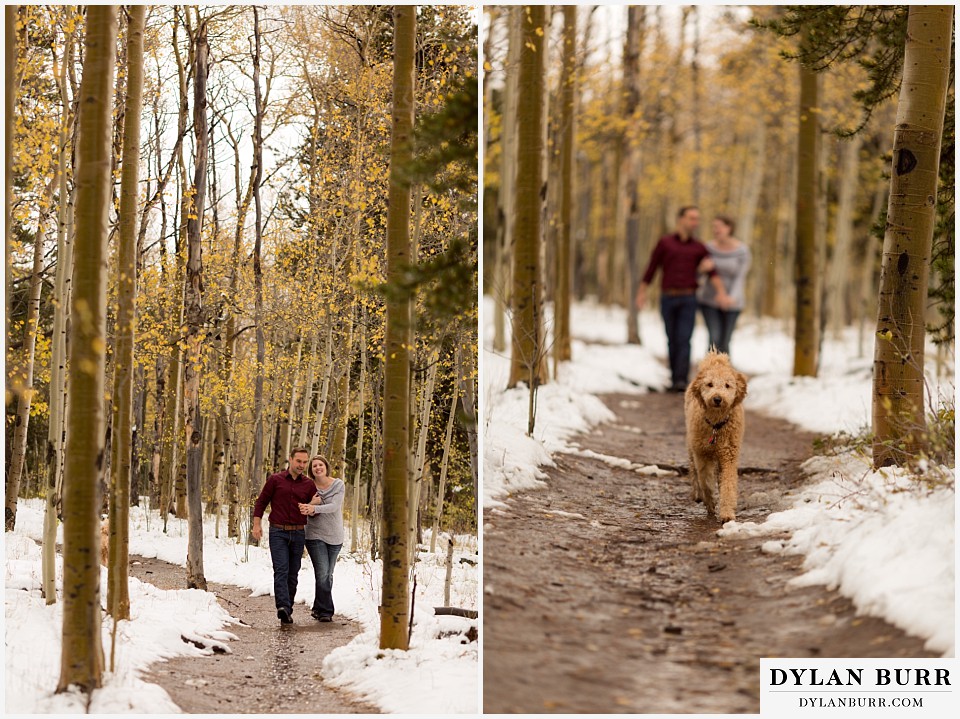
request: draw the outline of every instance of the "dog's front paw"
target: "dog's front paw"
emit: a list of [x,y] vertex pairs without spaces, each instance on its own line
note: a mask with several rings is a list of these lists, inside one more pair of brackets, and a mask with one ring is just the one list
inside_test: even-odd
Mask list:
[[725,523],[729,521],[735,521],[735,514],[732,512],[727,512],[721,511],[719,518],[721,524]]

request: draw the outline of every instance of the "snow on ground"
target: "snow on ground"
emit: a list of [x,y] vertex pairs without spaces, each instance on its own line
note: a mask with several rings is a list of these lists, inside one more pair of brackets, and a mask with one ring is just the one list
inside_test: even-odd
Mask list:
[[[793,509],[772,515],[763,525],[727,523],[723,534],[772,535],[764,550],[805,554],[806,573],[796,582],[826,584],[852,599],[861,613],[879,616],[924,639],[931,651],[954,654],[954,468],[930,467],[927,474],[937,481],[925,482],[898,470],[870,471],[869,462],[849,451],[836,456],[812,458],[805,466],[812,483],[796,496]],[[540,467],[554,465],[550,455],[566,452],[590,456],[590,451],[578,447],[571,437],[613,417],[595,395],[607,392],[644,392],[668,385],[666,338],[658,312],[645,310],[639,318],[643,346],[626,345],[626,311],[620,308],[580,302],[572,307],[573,360],[562,365],[558,376],[538,390],[534,436],[527,437],[528,393],[524,386],[505,391],[509,370],[509,351],[494,353],[492,324],[484,327],[483,382],[484,401],[483,506],[496,510],[511,493],[541,485],[544,475]],[[785,322],[741,317],[731,343],[732,363],[750,376],[746,408],[786,419],[803,428],[826,435],[858,433],[870,425],[872,378],[873,333],[867,328],[862,347],[858,330],[852,327],[824,338],[818,378],[792,378],[793,339]],[[935,347],[927,345],[927,392],[938,401],[955,395],[952,353],[937,366]],[[699,316],[692,343],[693,364],[706,353],[709,339]],[[643,471],[623,458],[597,456],[602,462]],[[493,302],[485,297],[485,318],[492,318]]]
[[719,532],[720,537],[773,536],[762,548],[767,552],[805,555],[803,574],[790,582],[798,586],[823,584],[852,599],[861,614],[881,617],[908,632],[926,639],[926,649],[949,656],[955,655],[954,588],[955,580],[954,469],[941,467],[929,468],[925,476],[933,481],[929,485],[899,469],[886,468],[874,473],[869,459],[849,450],[836,456],[816,456],[803,465],[813,482],[800,490],[791,509],[770,515],[763,524],[728,522]]
[[[323,661],[324,680],[391,713],[477,713],[479,695],[477,642],[460,644],[463,635],[476,620],[433,616],[433,607],[443,605],[445,553],[439,541],[437,554],[422,551],[416,567],[417,587],[414,627],[409,652],[378,651],[381,564],[343,552],[336,567],[334,594],[337,613],[360,622],[362,633],[349,644],[335,650]],[[20,501],[16,532],[6,534],[6,713],[83,711],[83,697],[53,694],[59,676],[62,614],[61,603],[47,607],[40,595],[40,550],[35,541],[41,537],[43,505],[39,500]],[[95,692],[91,712],[176,712],[180,711],[161,688],[143,682],[138,675],[151,663],[173,655],[199,655],[203,652],[181,641],[181,634],[196,634],[223,641],[229,639],[230,616],[220,606],[212,593],[195,590],[164,591],[130,578],[131,621],[118,627],[117,671],[105,676],[105,688]],[[272,595],[272,569],[268,548],[246,547],[226,538],[215,539],[214,519],[206,518],[204,529],[204,564],[206,580],[251,588],[253,595]],[[130,552],[185,566],[187,522],[170,517],[165,535],[157,513],[132,508]],[[457,536],[450,604],[476,610],[478,593],[477,567],[458,561],[463,557],[476,561],[476,538]],[[305,559],[300,574],[295,621],[308,621],[314,593],[313,566]],[[104,620],[104,644],[109,664],[110,620]],[[107,573],[103,569],[101,597],[105,597]],[[58,556],[58,591],[62,579]]]

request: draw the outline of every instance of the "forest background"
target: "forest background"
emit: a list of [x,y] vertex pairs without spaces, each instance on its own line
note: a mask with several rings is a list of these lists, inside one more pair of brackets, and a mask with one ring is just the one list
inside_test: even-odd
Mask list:
[[[709,220],[722,213],[736,221],[735,235],[752,249],[753,263],[747,279],[745,315],[779,322],[795,339],[795,375],[817,375],[822,340],[851,325],[859,327],[859,354],[876,352],[880,378],[895,375],[894,363],[907,366],[909,375],[875,387],[875,462],[884,463],[922,454],[916,441],[902,454],[896,443],[922,434],[942,451],[953,431],[953,400],[922,399],[924,343],[933,341],[938,363],[951,361],[954,335],[954,90],[952,25],[934,22],[949,30],[939,34],[924,71],[942,74],[947,93],[924,108],[910,95],[938,141],[924,156],[925,170],[936,175],[936,210],[912,215],[902,187],[891,194],[891,158],[902,113],[911,105],[900,96],[902,83],[911,82],[902,60],[911,47],[906,6],[758,6],[490,7],[486,11],[484,107],[484,293],[493,298],[493,351],[511,354],[510,387],[521,383],[531,391],[529,434],[535,422],[535,388],[556,373],[557,363],[570,358],[569,303],[589,299],[627,309],[626,341],[643,344],[634,300],[641,273],[658,238],[673,231],[678,208],[697,204],[702,214],[701,238],[709,239]],[[894,268],[908,257],[915,281],[893,290]],[[927,413],[932,415],[933,437],[926,434]],[[888,223],[887,210],[900,213]]]

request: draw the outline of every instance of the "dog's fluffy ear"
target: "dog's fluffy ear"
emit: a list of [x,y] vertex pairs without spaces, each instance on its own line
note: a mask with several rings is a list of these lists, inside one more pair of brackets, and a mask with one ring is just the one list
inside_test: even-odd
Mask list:
[[736,372],[736,383],[737,391],[734,404],[737,404],[743,401],[747,394],[747,378],[742,372]]
[[703,381],[699,373],[688,386],[687,391],[688,394],[692,394],[703,409],[707,410],[707,406],[702,394]]

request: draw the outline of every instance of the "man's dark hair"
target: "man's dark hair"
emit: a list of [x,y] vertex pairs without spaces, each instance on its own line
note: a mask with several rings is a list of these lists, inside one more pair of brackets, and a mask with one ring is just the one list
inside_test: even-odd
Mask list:
[[302,447],[297,447],[292,449],[290,453],[291,459],[295,455],[299,453],[303,453],[309,455],[309,449]]
[[683,217],[688,211],[693,210],[699,210],[698,206],[694,205],[690,205],[688,206],[684,206],[679,209],[677,215],[678,219]]
[[729,216],[724,214],[716,214],[715,219],[720,221],[724,224],[729,228],[731,234],[735,233],[736,224],[734,220]]

